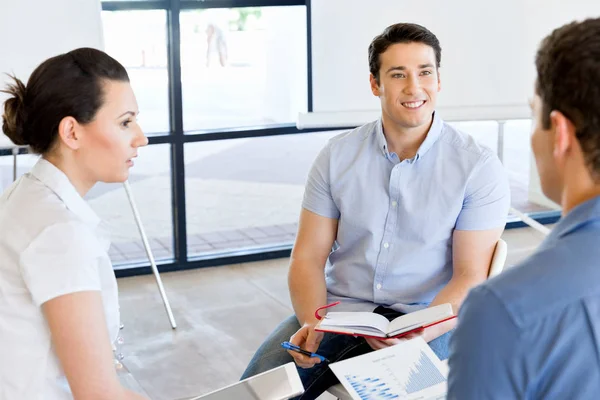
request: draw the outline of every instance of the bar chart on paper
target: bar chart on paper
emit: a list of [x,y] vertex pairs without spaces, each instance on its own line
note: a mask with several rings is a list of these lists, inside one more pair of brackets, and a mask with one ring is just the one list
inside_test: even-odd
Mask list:
[[408,394],[415,393],[433,386],[437,385],[446,381],[446,379],[442,374],[435,366],[429,357],[422,351],[418,362],[411,369],[408,380],[406,384],[406,390]]
[[422,339],[418,338],[395,346],[336,363],[332,364],[331,368],[340,381],[355,400],[404,399],[410,399],[431,400],[444,399],[447,389],[447,368],[435,355],[429,347]]
[[388,399],[400,399],[400,394],[394,391],[384,382],[379,378],[367,377],[356,375],[345,375],[346,378],[352,387],[360,397],[361,400]]

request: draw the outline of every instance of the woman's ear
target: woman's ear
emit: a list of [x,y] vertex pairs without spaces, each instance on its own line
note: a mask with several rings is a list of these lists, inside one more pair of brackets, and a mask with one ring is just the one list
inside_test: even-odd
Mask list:
[[66,146],[73,150],[78,150],[81,144],[78,136],[79,134],[78,130],[79,124],[76,119],[70,116],[68,116],[63,118],[59,124],[58,130],[59,140],[63,142]]

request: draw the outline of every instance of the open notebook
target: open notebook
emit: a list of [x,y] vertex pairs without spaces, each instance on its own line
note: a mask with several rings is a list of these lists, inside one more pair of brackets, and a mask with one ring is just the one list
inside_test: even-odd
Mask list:
[[399,337],[407,334],[451,319],[456,317],[450,304],[446,303],[428,308],[401,316],[391,321],[381,315],[370,312],[330,312],[322,318],[315,328],[318,331],[368,337],[387,338]]

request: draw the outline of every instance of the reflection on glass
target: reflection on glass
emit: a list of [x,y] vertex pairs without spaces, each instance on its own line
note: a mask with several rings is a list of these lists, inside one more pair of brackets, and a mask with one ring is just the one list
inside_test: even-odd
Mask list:
[[[147,146],[138,150],[139,157],[135,159],[135,165],[131,170],[129,180],[140,216],[154,256],[157,260],[173,258],[170,162],[169,144]],[[111,235],[112,246],[109,252],[114,265],[142,262],[148,264],[148,259],[125,191],[121,183],[111,184],[99,183],[86,195],[86,199],[105,224]]]
[[263,248],[292,244],[295,237],[306,177],[316,155],[335,132],[228,140],[187,144],[185,149],[188,255],[194,256]]
[[[533,160],[530,145],[531,120],[510,120],[505,122],[503,140],[503,162],[508,174],[511,191],[511,207],[523,212],[532,214],[556,210],[556,206],[543,197],[536,186],[537,177],[535,171],[530,170]],[[454,122],[452,125],[475,138],[478,142],[497,152],[498,148],[498,123],[494,121],[467,121],[465,122]]]
[[137,99],[140,111],[139,122],[147,135],[169,132],[169,116],[166,23],[166,12],[162,10],[152,10],[148,11],[102,11],[102,18],[104,30],[105,51],[123,64],[127,70]]
[[192,10],[184,11],[180,14],[181,44],[181,56],[184,129],[187,131],[250,126],[295,122],[298,112],[306,112],[307,96],[306,12],[304,6],[282,7],[262,7]]
[[[0,156],[0,194],[11,185],[15,176],[19,177],[30,170],[33,165],[37,162],[39,155],[21,154],[16,157],[16,175],[15,172],[15,158],[11,155]],[[0,149],[6,150],[12,148],[13,144],[8,140],[4,141],[0,140]]]

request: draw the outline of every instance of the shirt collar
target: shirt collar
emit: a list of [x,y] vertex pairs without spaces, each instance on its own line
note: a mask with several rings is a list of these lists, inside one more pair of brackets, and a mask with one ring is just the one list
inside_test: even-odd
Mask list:
[[549,241],[555,240],[563,237],[577,230],[588,223],[595,220],[600,220],[600,195],[584,202],[575,207],[558,222],[548,237]]
[[40,158],[31,170],[31,174],[49,188],[61,199],[68,209],[78,216],[83,221],[96,227],[100,224],[101,220],[88,204],[79,194],[66,175],[58,168],[44,158]]
[[[441,134],[443,125],[443,121],[434,111],[433,117],[433,121],[425,139],[419,148],[415,157],[415,161],[423,156],[433,145],[437,140]],[[378,148],[382,151],[384,156],[388,157],[389,153],[386,139],[383,130],[382,117],[377,121],[376,128],[376,133]]]

